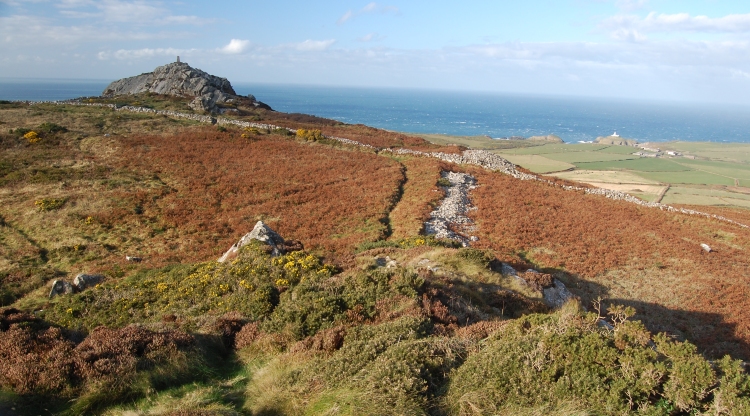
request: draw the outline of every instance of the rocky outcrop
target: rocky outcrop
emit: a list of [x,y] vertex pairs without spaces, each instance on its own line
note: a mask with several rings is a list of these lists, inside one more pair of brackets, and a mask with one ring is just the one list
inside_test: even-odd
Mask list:
[[628,146],[635,146],[638,144],[637,140],[632,139],[628,139],[622,138],[618,136],[610,136],[604,137],[600,136],[595,139],[593,143],[609,145]]
[[279,256],[285,252],[285,241],[282,237],[269,227],[262,221],[258,221],[251,232],[245,235],[226,252],[222,257],[218,259],[218,262],[222,263],[236,258],[241,248],[252,242],[253,240],[257,240],[267,244],[271,251],[271,256]]
[[534,141],[539,141],[553,143],[564,143],[564,141],[558,136],[550,134],[551,135],[541,136],[532,136],[525,140]]
[[152,72],[118,80],[113,82],[103,91],[102,95],[108,97],[146,93],[150,93],[180,97],[193,98],[189,105],[193,110],[211,113],[225,113],[231,111],[237,111],[231,107],[242,100],[253,106],[271,109],[266,105],[258,101],[251,95],[244,97],[239,97],[227,79],[211,75],[201,70],[190,67],[186,62],[175,62],[170,64],[158,67]]

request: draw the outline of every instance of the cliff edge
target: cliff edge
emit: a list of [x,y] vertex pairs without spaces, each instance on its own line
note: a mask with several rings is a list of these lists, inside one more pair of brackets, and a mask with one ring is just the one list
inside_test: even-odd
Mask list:
[[193,110],[213,113],[225,113],[233,110],[231,104],[237,104],[241,101],[250,101],[246,104],[271,110],[269,106],[256,100],[252,95],[245,97],[238,96],[228,80],[224,78],[211,75],[199,69],[193,68],[185,62],[175,62],[157,68],[152,72],[121,79],[113,82],[106,87],[102,94],[106,97],[144,93],[152,93],[180,97],[195,98],[188,104]]

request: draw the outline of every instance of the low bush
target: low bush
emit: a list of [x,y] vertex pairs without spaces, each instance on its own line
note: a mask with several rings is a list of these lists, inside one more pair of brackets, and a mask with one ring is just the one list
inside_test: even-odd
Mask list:
[[48,134],[63,133],[68,131],[68,129],[64,127],[54,123],[48,122],[44,122],[39,125],[36,130],[41,133]]
[[317,129],[311,130],[301,129],[296,130],[296,137],[299,139],[309,141],[319,141],[325,138],[324,137],[321,132],[321,131]]
[[385,248],[389,247],[396,248],[401,248],[405,249],[423,246],[434,247],[456,248],[461,247],[460,243],[456,241],[447,239],[438,239],[432,236],[415,236],[417,237],[412,237],[395,240],[381,240],[363,243],[358,246],[356,251],[359,253],[365,251],[378,248]]
[[33,131],[30,131],[26,133],[22,136],[31,144],[37,143],[42,140],[41,139],[37,132]]
[[[651,336],[639,321],[617,321],[613,332],[597,325],[597,315],[573,310],[576,305],[570,304],[563,310],[551,315],[531,315],[509,323],[499,330],[451,376],[450,387],[445,398],[452,414],[469,414],[502,413],[509,408],[555,408],[574,403],[596,414],[624,414],[634,412],[649,414],[670,414],[674,411],[692,414],[723,408],[726,414],[745,414],[750,407],[750,378],[739,370],[739,364],[726,357],[716,369],[699,354],[694,346],[686,342],[674,342],[663,335],[655,336],[651,345]],[[732,409],[726,408],[725,396],[731,397]]]
[[262,243],[256,242],[243,247],[237,258],[230,263],[209,262],[191,266],[169,266],[162,269],[140,272],[118,283],[102,284],[91,290],[59,299],[45,314],[46,319],[62,326],[88,330],[100,325],[119,326],[140,322],[156,322],[166,315],[173,315],[189,320],[206,314],[219,315],[229,312],[237,312],[253,321],[268,318],[278,304],[280,293],[306,281],[314,282],[330,277],[334,270],[332,266],[322,264],[317,257],[301,252],[294,252],[272,259],[266,252]]
[[41,198],[43,199],[36,200],[34,204],[40,211],[51,211],[56,210],[62,207],[65,203],[65,199],[53,198]]
[[195,379],[205,375],[202,354],[194,348],[195,340],[193,336],[179,331],[155,332],[134,325],[119,329],[98,328],[77,345],[61,329],[49,326],[35,317],[12,309],[6,309],[0,312],[0,360],[3,364],[0,368],[0,387],[7,388],[19,394],[71,395],[82,394],[89,399],[78,400],[74,408],[80,414],[102,404],[117,402],[125,397],[144,394],[154,388],[161,388],[178,380]]
[[436,185],[439,186],[444,187],[448,187],[453,186],[448,178],[439,178],[437,181]]

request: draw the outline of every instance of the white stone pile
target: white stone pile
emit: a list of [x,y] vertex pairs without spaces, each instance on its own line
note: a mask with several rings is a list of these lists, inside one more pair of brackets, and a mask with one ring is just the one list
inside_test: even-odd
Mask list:
[[438,238],[446,238],[455,240],[461,242],[464,247],[469,246],[470,241],[476,241],[476,237],[466,237],[457,233],[450,229],[450,225],[459,226],[462,232],[470,232],[474,230],[473,222],[467,215],[468,211],[477,209],[471,205],[469,197],[469,191],[476,188],[476,179],[472,176],[464,173],[448,172],[442,172],[441,176],[449,181],[451,185],[443,187],[446,193],[446,196],[441,203],[430,215],[430,219],[425,224],[425,231],[427,235],[434,235]]

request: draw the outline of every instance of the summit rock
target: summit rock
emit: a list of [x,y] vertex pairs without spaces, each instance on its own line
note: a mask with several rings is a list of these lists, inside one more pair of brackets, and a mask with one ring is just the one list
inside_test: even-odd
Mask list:
[[258,101],[251,95],[244,97],[238,96],[228,79],[209,74],[199,69],[193,68],[185,62],[175,62],[157,68],[152,72],[121,79],[113,82],[106,87],[101,95],[108,97],[146,93],[150,93],[180,97],[193,98],[189,105],[193,110],[214,113],[224,113],[230,111],[235,111],[232,104],[237,104],[244,101],[251,106],[272,109],[267,105]]

